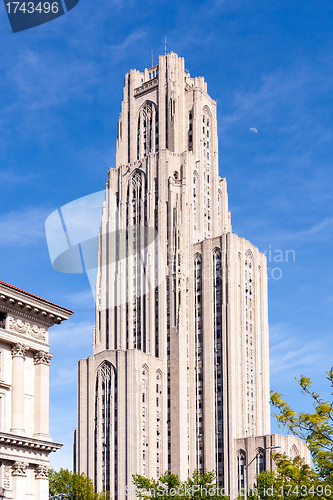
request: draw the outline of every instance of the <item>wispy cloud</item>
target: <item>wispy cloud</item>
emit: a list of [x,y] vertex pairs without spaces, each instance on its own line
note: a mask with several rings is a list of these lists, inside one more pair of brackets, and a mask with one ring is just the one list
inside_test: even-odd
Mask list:
[[307,338],[302,331],[301,327],[285,322],[278,322],[270,326],[270,363],[271,379],[273,384],[280,385],[284,383],[290,383],[294,378],[304,374],[316,373],[321,372],[330,367],[331,359],[331,353],[330,349],[323,349],[323,337],[315,338]]
[[67,302],[65,303],[72,303],[75,305],[86,306],[90,306],[95,303],[94,302],[94,297],[90,288],[89,290],[85,290],[67,295],[64,297]]
[[[64,367],[56,370],[54,374],[51,370],[50,381],[50,389],[55,387],[58,389],[63,390],[63,386],[67,386],[71,385],[75,388],[77,376],[77,370],[75,364],[73,368]],[[71,362],[71,367],[73,364]]]
[[69,349],[80,345],[80,347],[85,346],[83,345],[91,346],[93,326],[90,322],[86,321],[82,321],[76,324],[73,320],[60,325],[56,328],[50,329],[50,344],[55,347],[58,347],[64,345]]
[[8,171],[1,172],[1,176],[2,182],[7,185],[6,186],[8,189],[8,185],[15,185],[21,183],[28,183],[32,181],[36,181],[40,175],[34,172],[26,173],[18,173],[13,170],[6,170]]
[[0,247],[15,245],[22,246],[34,246],[39,244],[43,239],[45,243],[45,231],[44,226],[46,217],[50,214],[50,210],[45,208],[28,208],[27,210],[13,211],[0,216],[0,232],[1,236],[0,243]]
[[71,99],[84,96],[89,97],[89,93],[85,91],[98,81],[97,69],[93,61],[82,61],[78,58],[58,58],[50,57],[50,54],[43,53],[30,49],[22,50],[18,58],[11,67],[11,71],[7,73],[7,81],[13,88],[17,95],[16,105],[33,110],[53,107],[51,106],[62,104]]
[[147,30],[140,28],[142,29],[136,29],[130,33],[126,36],[124,38],[120,43],[110,45],[109,48],[113,53],[115,56],[114,51],[116,51],[117,56],[121,55],[124,56],[124,55],[128,49],[137,43],[141,41],[148,35]]

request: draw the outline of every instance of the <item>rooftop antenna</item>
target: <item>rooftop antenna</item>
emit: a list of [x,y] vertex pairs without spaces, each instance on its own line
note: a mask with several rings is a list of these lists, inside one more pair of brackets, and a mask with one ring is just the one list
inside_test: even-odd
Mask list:
[[168,46],[166,42],[166,35],[165,38],[165,57],[167,54],[167,48]]
[[152,61],[152,68],[154,66],[153,57],[153,50],[151,51]]

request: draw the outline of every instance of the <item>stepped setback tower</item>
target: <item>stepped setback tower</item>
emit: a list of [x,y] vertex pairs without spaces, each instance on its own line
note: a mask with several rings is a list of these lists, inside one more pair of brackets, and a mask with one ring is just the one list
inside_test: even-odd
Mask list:
[[279,445],[283,451],[303,454],[308,459],[307,450],[297,438],[270,435],[269,379],[269,362],[266,258],[254,245],[232,233],[226,179],[219,177],[216,103],[207,92],[207,84],[203,77],[192,78],[184,68],[184,59],[171,52],[159,58],[158,65],[141,72],[133,69],[126,75],[118,127],[116,167],[109,170],[100,236],[96,293],[96,324],[93,341],[93,355],[78,362],[78,416],[75,437],[75,470],[90,475],[98,490],[109,489],[113,499],[125,500],[134,473],[157,478],[168,469],[184,480],[197,468],[200,472],[216,470],[218,484],[230,493],[244,484],[244,466],[257,456],[247,472],[250,485],[258,471],[272,467],[270,446]]

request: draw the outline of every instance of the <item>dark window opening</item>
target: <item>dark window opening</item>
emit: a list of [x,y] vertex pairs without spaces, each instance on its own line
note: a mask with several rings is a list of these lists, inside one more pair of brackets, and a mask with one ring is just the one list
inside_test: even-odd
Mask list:
[[6,313],[0,312],[0,328],[5,329],[6,325]]

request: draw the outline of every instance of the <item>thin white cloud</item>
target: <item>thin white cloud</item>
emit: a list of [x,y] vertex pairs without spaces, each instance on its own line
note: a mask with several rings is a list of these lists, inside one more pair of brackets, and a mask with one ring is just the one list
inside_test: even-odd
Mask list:
[[64,323],[56,327],[53,327],[50,331],[50,344],[55,347],[66,345],[67,348],[76,347],[79,342],[80,347],[85,346],[83,345],[91,346],[93,330],[93,324],[87,321],[76,323],[72,320]]
[[28,173],[18,173],[12,170],[8,170],[1,173],[1,178],[3,183],[7,186],[9,185],[26,183],[37,180],[39,176],[38,174],[34,172]]
[[[270,365],[271,379],[276,389],[278,385],[289,382],[303,374],[307,375],[311,373],[328,370],[331,365],[330,349],[323,349],[324,341],[322,336],[307,339],[302,331],[300,326],[296,326],[286,322],[278,322],[270,326]],[[328,346],[329,342],[327,338]]]
[[72,303],[76,305],[82,306],[90,306],[94,304],[94,297],[90,288],[82,291],[70,294],[65,296],[66,303]]
[[0,232],[1,236],[0,243],[0,247],[15,245],[18,246],[34,246],[42,242],[45,243],[45,231],[44,226],[46,217],[50,212],[50,210],[45,208],[29,208],[26,210],[13,211],[0,216]]
[[115,51],[122,54],[132,46],[147,36],[147,31],[143,29],[135,29],[135,30],[125,37],[120,43],[111,45],[108,47],[113,51],[111,52]]
[[[83,62],[76,58],[67,59],[50,57],[49,54],[44,54],[30,49],[23,50],[6,75],[8,84],[14,87],[18,97],[17,105],[33,110],[48,108],[56,105],[63,104],[67,101],[76,97],[85,95],[85,90],[96,84],[98,80],[96,65],[91,61],[87,62]],[[85,96],[89,99],[89,93]]]
[[50,378],[50,388],[60,388],[64,386],[68,387],[69,386],[75,387],[77,378],[77,371],[76,364],[72,362],[70,364],[71,367],[74,364],[74,368],[70,368],[66,367],[58,369],[54,373],[51,369]]
[[[278,232],[271,235],[270,242],[278,242],[279,246],[289,243],[294,242],[298,244],[303,244],[305,239],[308,245],[310,241],[329,241],[331,238],[333,221],[333,217],[328,217],[317,223],[305,229],[297,231],[288,231]],[[266,231],[265,236],[266,242],[269,238],[269,237]],[[259,222],[259,230],[260,228],[260,224]],[[252,224],[255,226],[255,223]]]

